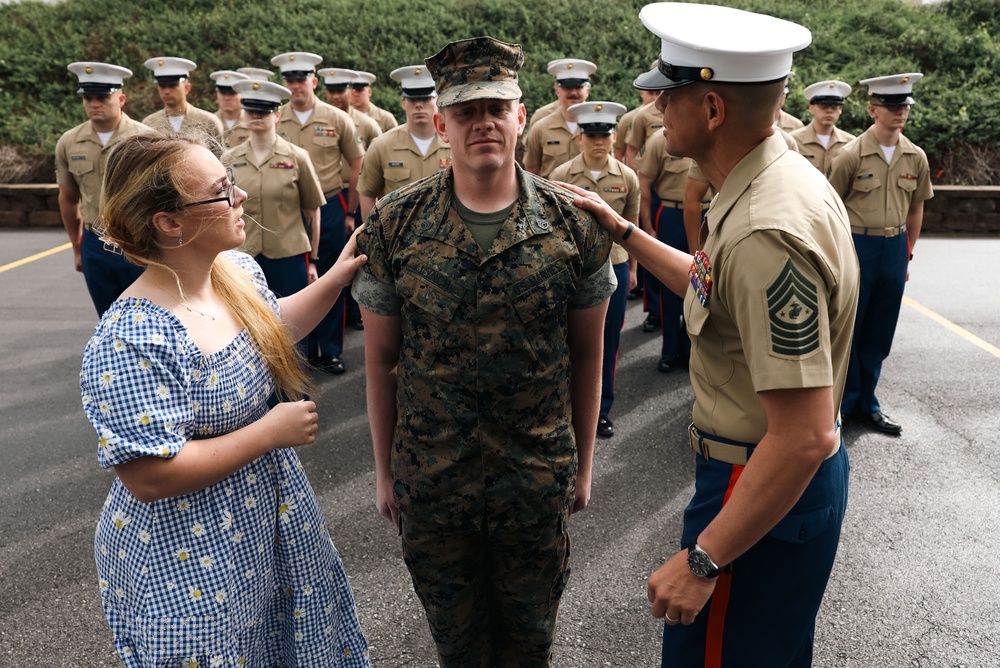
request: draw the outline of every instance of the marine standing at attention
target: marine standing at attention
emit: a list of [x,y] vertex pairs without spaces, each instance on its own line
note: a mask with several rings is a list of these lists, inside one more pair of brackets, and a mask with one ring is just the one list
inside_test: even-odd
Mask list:
[[913,103],[912,85],[923,76],[918,72],[865,79],[859,83],[869,88],[869,112],[875,123],[839,152],[827,170],[830,182],[843,199],[850,217],[852,235],[861,267],[861,287],[849,369],[842,407],[843,416],[889,435],[901,435],[902,426],[883,413],[875,393],[883,362],[890,352],[913,251],[921,230],[925,201],[933,196],[927,155],[902,133]]
[[588,504],[599,401],[602,352],[601,328],[615,283],[608,260],[612,240],[587,214],[577,209],[565,189],[523,171],[514,160],[517,138],[526,118],[516,74],[524,59],[520,46],[482,37],[453,42],[425,62],[435,80],[440,111],[434,125],[452,147],[453,165],[435,175],[388,194],[375,205],[359,238],[359,251],[369,256],[368,270],[357,273],[354,291],[366,324],[367,405],[375,453],[377,510],[401,532],[404,559],[428,619],[441,666],[549,666],[559,602],[569,575],[569,519]]
[[142,274],[142,268],[126,260],[122,255],[107,248],[93,229],[99,218],[100,194],[108,153],[122,138],[149,131],[148,127],[130,118],[123,110],[126,99],[123,89],[123,79],[133,76],[131,70],[111,64],[92,62],[74,62],[67,69],[78,77],[80,95],[88,120],[63,134],[56,144],[55,160],[60,216],[73,247],[73,257],[76,270],[83,273],[87,288],[99,316],[103,314],[114,300]]
[[143,119],[143,123],[153,129],[170,133],[204,133],[221,146],[223,137],[224,127],[222,121],[214,114],[196,107],[187,102],[187,97],[191,90],[189,73],[197,67],[195,63],[186,59],[174,57],[156,57],[145,61],[145,67],[152,71],[157,85],[158,94],[165,107]]
[[845,100],[852,90],[850,86],[844,82],[832,80],[818,82],[806,87],[802,93],[809,101],[809,110],[814,119],[806,126],[790,133],[797,143],[801,154],[825,175],[834,157],[845,145],[854,139],[853,135],[836,127],[837,122],[841,115]]

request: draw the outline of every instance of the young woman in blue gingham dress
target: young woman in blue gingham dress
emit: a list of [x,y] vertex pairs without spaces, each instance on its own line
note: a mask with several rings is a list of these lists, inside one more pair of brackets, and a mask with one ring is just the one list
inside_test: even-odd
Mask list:
[[[218,351],[204,355],[177,314],[188,307],[172,310],[147,298],[128,296],[132,288],[105,313],[85,351],[81,379],[84,408],[99,437],[99,465],[119,471],[100,515],[95,544],[102,603],[120,656],[128,667],[221,666],[286,667],[369,666],[367,646],[359,624],[351,589],[319,505],[293,449],[277,446],[203,489],[141,502],[126,485],[132,480],[122,467],[139,458],[170,460],[188,446],[255,425],[269,413],[269,400],[277,390],[269,366],[246,327]],[[242,268],[265,304],[280,316],[281,307],[266,285],[261,270],[247,254],[224,250],[216,261]]]

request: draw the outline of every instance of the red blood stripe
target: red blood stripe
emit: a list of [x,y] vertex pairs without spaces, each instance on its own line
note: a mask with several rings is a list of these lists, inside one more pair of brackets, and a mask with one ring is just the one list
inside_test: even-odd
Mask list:
[[[728,605],[732,575],[725,573],[719,576],[712,596],[706,635],[705,662],[705,668],[722,668],[722,646],[725,623],[725,617]],[[744,467],[734,465],[726,493],[723,500],[723,506],[727,503]]]

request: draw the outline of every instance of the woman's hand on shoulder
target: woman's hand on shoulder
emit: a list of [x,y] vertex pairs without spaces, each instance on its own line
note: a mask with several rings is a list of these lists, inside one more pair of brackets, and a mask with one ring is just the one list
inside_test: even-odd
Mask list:
[[358,247],[357,242],[357,237],[364,229],[364,225],[360,225],[351,235],[335,264],[326,274],[333,274],[333,279],[338,285],[345,287],[350,285],[357,270],[366,263],[368,259],[366,255],[356,255]]

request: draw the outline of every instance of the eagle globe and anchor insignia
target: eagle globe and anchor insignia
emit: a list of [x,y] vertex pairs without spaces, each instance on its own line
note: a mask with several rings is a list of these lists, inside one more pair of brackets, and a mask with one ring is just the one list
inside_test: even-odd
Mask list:
[[806,355],[818,349],[820,345],[819,316],[816,285],[799,270],[797,270],[789,258],[779,274],[766,289],[766,295],[769,317],[771,352],[776,355],[795,357]]

